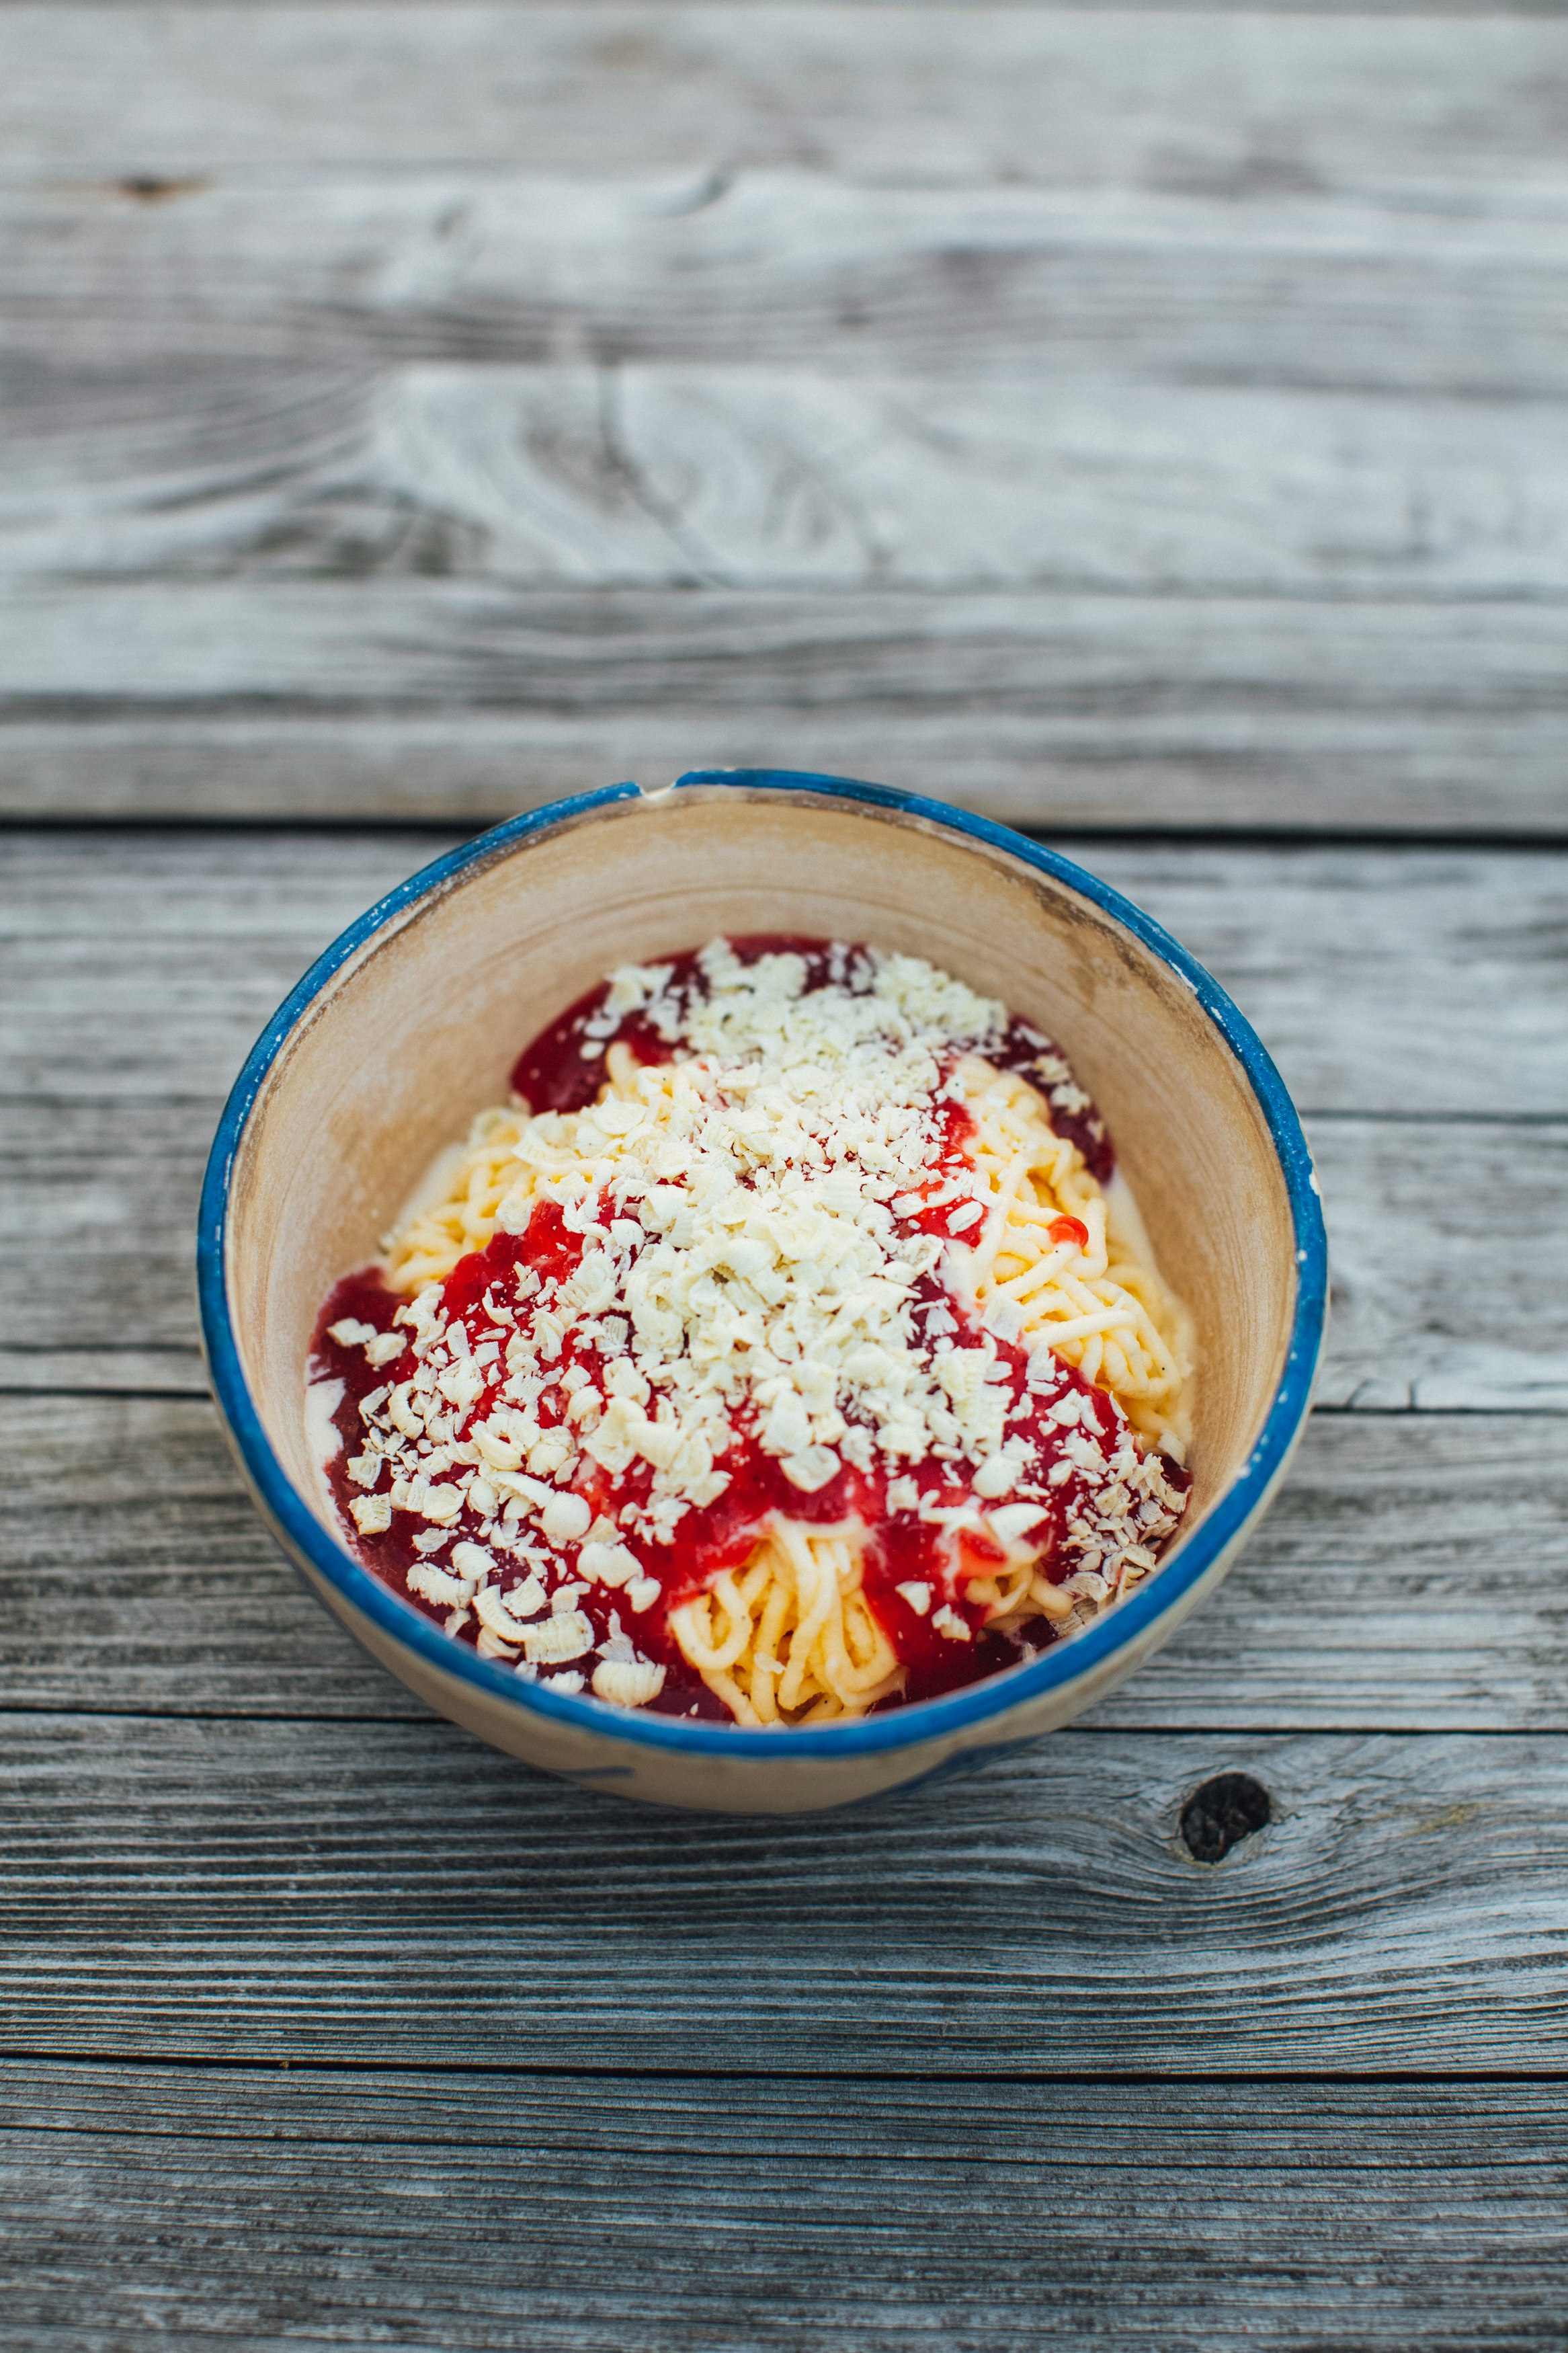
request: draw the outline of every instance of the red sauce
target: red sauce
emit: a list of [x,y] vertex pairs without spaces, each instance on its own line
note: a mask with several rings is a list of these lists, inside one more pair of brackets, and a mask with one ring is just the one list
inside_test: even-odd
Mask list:
[[[585,993],[544,1029],[521,1055],[511,1072],[511,1085],[534,1112],[582,1110],[595,1101],[605,1078],[605,1039],[589,1034],[610,992],[607,980]],[[871,985],[871,967],[865,947],[786,934],[755,934],[731,940],[741,963],[750,965],[767,954],[795,953],[805,961],[807,992],[835,982],[859,994]],[[1032,1083],[1048,1091],[1056,1064],[1067,1062],[1058,1046],[1029,1024],[1011,1017],[1001,1036],[954,1042],[984,1052],[997,1068],[1021,1074]],[[1077,1145],[1099,1184],[1108,1184],[1114,1168],[1114,1152],[1099,1112],[1086,1098],[1082,1104],[1051,1104],[1055,1128]],[[641,1012],[624,1016],[613,1031],[646,1064],[668,1061],[675,1050]],[[671,970],[665,993],[683,1009],[706,994],[697,951],[650,960]]]
[[[1114,1149],[1098,1108],[1084,1095],[1081,1102],[1058,1102],[1052,1097],[1056,1066],[1068,1061],[1059,1046],[1030,1025],[1012,1018],[1001,1040],[987,1043],[980,1049],[998,1069],[1018,1073],[1047,1096],[1053,1127],[1079,1148],[1091,1174],[1102,1187],[1109,1184],[1115,1168]],[[1068,1083],[1071,1097],[1082,1094],[1069,1076]]]
[[[955,1506],[970,1493],[963,1473],[940,1461],[862,1471],[847,1462],[824,1488],[804,1493],[760,1443],[746,1411],[731,1416],[740,1436],[718,1463],[730,1483],[714,1504],[687,1512],[668,1546],[620,1532],[660,1597],[638,1614],[625,1591],[591,1584],[576,1599],[600,1641],[617,1629],[668,1672],[655,1711],[730,1721],[729,1713],[683,1659],[666,1623],[666,1611],[746,1559],[771,1512],[822,1526],[856,1519],[865,1526],[864,1594],[906,1669],[901,1701],[921,1699],[967,1685],[1019,1661],[1016,1642],[984,1630],[984,1606],[968,1601],[965,1584],[1003,1566],[1002,1549],[972,1529],[955,1539],[920,1514],[919,1503],[946,1496]],[[539,1204],[524,1234],[498,1234],[453,1270],[442,1289],[445,1315],[462,1321],[471,1352],[485,1351],[482,1390],[452,1422],[451,1444],[503,1402],[506,1339],[531,1323],[531,1273],[549,1280],[571,1273],[584,1246],[554,1203]],[[1069,1456],[1074,1429],[1060,1426],[1065,1399],[1078,1398],[1079,1428],[1110,1456],[1127,1431],[1121,1405],[1060,1362],[1050,1391],[1030,1390],[1026,1352],[991,1335],[994,1380],[1008,1388],[1008,1431],[1027,1438],[1049,1501],[1028,1542],[1048,1546],[1039,1565],[1058,1584],[1079,1564],[1062,1538],[1089,1492]],[[390,1333],[407,1303],[372,1269],[344,1278],[323,1307],[315,1339],[310,1377],[343,1383],[333,1418],[342,1445],[327,1473],[346,1528],[350,1504],[365,1491],[347,1476],[364,1436],[361,1403],[412,1377],[421,1355],[412,1337],[396,1362],[373,1368],[360,1345],[340,1345],[328,1329],[346,1317]],[[607,993],[600,987],[563,1015],[519,1059],[512,1083],[535,1110],[581,1108],[595,1097],[604,1077],[603,1045],[584,1058],[584,1037]],[[489,1516],[466,1505],[438,1556],[415,1546],[427,1525],[416,1512],[395,1510],[386,1533],[353,1537],[360,1555],[388,1584],[439,1623],[449,1612],[408,1590],[407,1573],[426,1558],[443,1567],[453,1543],[479,1542]],[[598,1514],[647,1500],[654,1473],[641,1460],[613,1479],[588,1453],[578,1454],[570,1486]],[[806,955],[811,985],[855,981],[861,954],[819,942],[757,935],[734,944],[744,960],[784,947]],[[599,1385],[605,1361],[568,1329],[552,1381],[531,1411],[544,1430],[561,1425],[571,1399],[560,1378],[576,1365]],[[956,1302],[930,1274],[912,1292],[917,1326],[934,1311],[961,1345],[977,1342]],[[940,1193],[948,1169],[961,1167],[969,1114],[952,1103],[942,1105],[942,1148],[923,1191]],[[615,1027],[644,1061],[669,1060],[673,1048],[636,1014]],[[670,992],[684,999],[703,985],[694,955],[673,957]],[[956,1202],[915,1208],[904,1221],[942,1234]],[[942,1634],[931,1620],[945,1601],[971,1629],[968,1642]],[[499,1550],[503,1591],[521,1583],[534,1566]],[[1052,1050],[1015,1022],[1016,1054]],[[922,1613],[898,1588],[929,1584],[932,1604]],[[560,1546],[557,1582],[570,1578],[574,1545]],[[1026,1630],[1035,1648],[1051,1639],[1042,1620]],[[894,1509],[889,1488],[912,1481],[919,1501],[911,1504],[907,1483]],[[1184,1490],[1187,1475],[1167,1463],[1167,1482]],[[471,1616],[457,1638],[475,1641],[479,1629]],[[592,1656],[574,1663],[591,1674]]]

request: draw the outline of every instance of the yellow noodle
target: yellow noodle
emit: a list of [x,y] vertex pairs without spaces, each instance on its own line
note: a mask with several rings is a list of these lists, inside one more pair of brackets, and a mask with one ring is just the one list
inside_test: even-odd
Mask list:
[[[954,1073],[974,1124],[967,1147],[987,1214],[973,1246],[953,1245],[953,1260],[981,1315],[1011,1311],[1020,1343],[1042,1344],[1116,1398],[1141,1437],[1182,1456],[1184,1392],[1189,1375],[1184,1311],[1117,1229],[1109,1200],[1074,1145],[1052,1127],[1047,1103],[1024,1080],[969,1055]],[[740,1571],[721,1572],[703,1592],[669,1612],[668,1625],[684,1656],[738,1723],[751,1727],[858,1716],[898,1687],[902,1670],[863,1592],[863,1561],[859,1539],[775,1515]],[[420,1208],[387,1243],[387,1281],[409,1293],[448,1274],[463,1256],[485,1245],[500,1222],[520,1230],[541,1176],[579,1176],[584,1192],[597,1189],[606,1172],[563,1145],[546,1146],[532,1134],[527,1108],[516,1104],[479,1114],[441,1200]],[[1015,1632],[1041,1616],[1060,1623],[1085,1606],[1052,1584],[1028,1557],[968,1582],[968,1599],[984,1609],[986,1625]],[[608,1048],[603,1099],[646,1092],[649,1074],[620,1041]],[[1051,1239],[1052,1223],[1066,1215],[1084,1227],[1087,1243]],[[663,1099],[672,1100],[686,1082],[678,1062],[661,1067]]]
[[[1046,1343],[1067,1362],[1117,1397],[1139,1434],[1179,1455],[1185,1450],[1181,1409],[1188,1372],[1184,1314],[1152,1266],[1139,1261],[1114,1228],[1106,1197],[1075,1146],[1051,1126],[1048,1105],[1029,1083],[972,1055],[960,1061],[956,1076],[975,1126],[970,1152],[989,1195],[986,1221],[965,1270],[975,1303],[983,1313],[1005,1301],[1021,1317],[1020,1340]],[[1086,1245],[1050,1240],[1050,1223],[1062,1215],[1075,1218],[1089,1232]]]
[[862,1592],[863,1559],[859,1546],[845,1534],[827,1534],[801,1523],[774,1518],[754,1549],[741,1577],[722,1573],[708,1589],[669,1612],[669,1625],[682,1653],[742,1724],[756,1725],[861,1715],[898,1685],[900,1663]]

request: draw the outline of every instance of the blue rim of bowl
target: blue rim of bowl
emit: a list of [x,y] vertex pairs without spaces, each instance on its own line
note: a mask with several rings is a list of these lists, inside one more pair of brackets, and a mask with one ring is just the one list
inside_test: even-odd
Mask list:
[[1178,1605],[1244,1528],[1287,1461],[1310,1403],[1327,1309],[1327,1242],[1311,1158],[1292,1103],[1268,1051],[1226,991],[1163,929],[1115,890],[1060,855],[997,823],[936,801],[858,780],[785,770],[709,769],[684,774],[670,789],[711,786],[822,796],[901,813],[1005,853],[1082,896],[1133,934],[1188,985],[1243,1069],[1263,1112],[1287,1186],[1296,1240],[1297,1295],[1289,1346],[1274,1398],[1251,1455],[1177,1557],[1103,1617],[1037,1659],[953,1694],[847,1724],[779,1733],[621,1709],[524,1681],[441,1630],[340,1546],[295,1489],[272,1450],[242,1370],[229,1313],[226,1279],[227,1199],[233,1167],[245,1126],[286,1039],[331,978],[393,920],[463,873],[536,835],[643,794],[634,782],[559,800],[496,827],[431,862],[370,908],[320,956],[268,1022],[234,1086],[217,1128],[204,1180],[198,1223],[197,1277],[203,1341],[216,1401],[258,1500],[279,1536],[383,1633],[456,1680],[548,1720],[645,1748],[739,1758],[842,1757],[904,1748],[958,1733],[1091,1673]]

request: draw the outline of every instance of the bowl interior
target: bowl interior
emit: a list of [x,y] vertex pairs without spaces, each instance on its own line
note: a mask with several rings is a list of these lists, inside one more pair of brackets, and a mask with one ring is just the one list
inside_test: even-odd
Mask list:
[[1059,1039],[1103,1112],[1164,1273],[1193,1312],[1198,1354],[1193,1410],[1194,1489],[1184,1544],[1243,1466],[1259,1433],[1286,1358],[1297,1285],[1288,1189],[1264,1116],[1241,1066],[1184,978],[1123,925],[1054,876],[910,812],[771,789],[701,787],[602,804],[508,844],[449,878],[382,928],[319,991],[280,1050],[243,1132],[231,1177],[228,1292],[242,1367],[269,1441],[300,1494],[335,1536],[310,1457],[303,1407],[303,1369],[319,1307],[337,1277],[374,1258],[380,1238],[433,1159],[485,1104],[506,1100],[510,1067],[531,1035],[616,965],[702,943],[716,933],[780,931],[837,936],[921,955],[1007,1004]]

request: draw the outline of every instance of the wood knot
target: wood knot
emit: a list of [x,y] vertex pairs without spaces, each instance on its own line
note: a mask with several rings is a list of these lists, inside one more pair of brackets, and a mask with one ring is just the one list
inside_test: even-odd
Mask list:
[[116,193],[129,201],[142,204],[155,204],[202,192],[212,184],[203,174],[174,177],[146,174],[124,175],[112,184]]
[[1232,1848],[1271,1820],[1270,1797],[1258,1782],[1244,1773],[1228,1772],[1211,1778],[1194,1792],[1183,1808],[1179,1824],[1181,1837],[1191,1857],[1208,1865],[1219,1862]]

